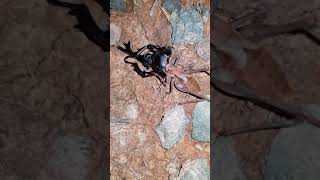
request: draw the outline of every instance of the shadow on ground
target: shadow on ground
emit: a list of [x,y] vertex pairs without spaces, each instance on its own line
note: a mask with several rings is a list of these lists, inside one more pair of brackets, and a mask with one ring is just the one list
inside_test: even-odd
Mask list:
[[105,144],[106,118],[106,106],[108,90],[107,85],[107,67],[106,63],[107,55],[92,43],[80,32],[73,27],[76,23],[76,19],[68,15],[66,9],[49,6],[45,0],[38,1],[34,0],[28,1],[5,1],[0,1],[0,64],[0,116],[1,120],[0,135],[0,179],[97,179],[103,177],[108,168],[106,156],[107,148]]

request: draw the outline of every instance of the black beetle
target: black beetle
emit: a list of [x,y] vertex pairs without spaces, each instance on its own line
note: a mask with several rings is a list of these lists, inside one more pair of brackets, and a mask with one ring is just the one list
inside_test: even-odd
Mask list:
[[[120,46],[117,47],[118,49],[124,52],[129,55],[125,58],[125,62],[133,65],[136,72],[143,77],[147,77],[155,75],[159,75],[162,79],[159,80],[164,80],[166,76],[165,69],[166,65],[168,64],[172,54],[172,49],[174,49],[174,47],[170,46],[161,46],[149,44],[139,49],[135,52],[131,49],[131,47],[130,40],[128,43],[124,43],[125,47],[124,48]],[[142,71],[140,69],[137,65],[138,64],[126,61],[127,58],[133,58],[139,61],[143,65],[145,69]]]

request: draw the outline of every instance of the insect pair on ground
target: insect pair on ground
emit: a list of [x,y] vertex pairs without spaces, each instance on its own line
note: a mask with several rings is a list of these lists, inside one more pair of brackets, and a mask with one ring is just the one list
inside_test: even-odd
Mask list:
[[[144,78],[148,77],[155,76],[160,80],[161,84],[167,87],[166,94],[170,94],[174,86],[178,91],[189,94],[199,99],[191,102],[196,102],[204,100],[210,101],[210,99],[204,96],[200,93],[201,89],[198,83],[192,76],[192,74],[199,73],[205,73],[210,75],[209,71],[210,69],[209,65],[200,68],[194,69],[190,67],[186,68],[178,64],[181,55],[177,57],[172,58],[174,47],[170,46],[161,46],[149,44],[139,49],[135,52],[132,50],[130,40],[128,43],[124,43],[124,47],[118,46],[117,48],[122,51],[128,55],[124,60],[127,63],[133,65],[134,69],[140,76]],[[141,69],[136,62],[131,62],[126,59],[133,58],[143,65],[143,69]]]

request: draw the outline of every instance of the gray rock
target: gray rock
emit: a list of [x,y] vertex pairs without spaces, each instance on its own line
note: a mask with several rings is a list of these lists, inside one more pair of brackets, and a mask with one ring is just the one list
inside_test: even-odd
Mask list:
[[238,157],[234,148],[232,144],[232,140],[229,138],[217,138],[212,146],[215,147],[211,150],[214,164],[211,178],[217,180],[246,180],[246,178],[240,168],[240,165]]
[[55,139],[51,148],[51,156],[48,162],[48,167],[53,176],[58,178],[62,180],[85,180],[89,179],[89,173],[91,160],[88,152],[90,148],[91,140],[88,138],[72,134],[66,134],[58,133]]
[[180,172],[179,179],[184,180],[209,180],[210,178],[210,169],[208,161],[205,159],[195,159],[197,160],[190,161],[190,160],[185,163],[182,168]]
[[314,180],[320,178],[320,155],[319,151],[320,147],[320,129],[311,125],[303,124],[298,126],[281,130],[274,140],[267,158],[264,174],[266,180]]
[[121,34],[121,30],[118,26],[113,23],[111,23],[110,26],[110,44],[112,45],[116,45],[119,40],[120,40]]
[[200,57],[205,60],[209,61],[210,59],[210,43],[209,39],[207,39],[199,43],[196,47],[196,51],[199,56]]
[[204,22],[208,22],[210,15],[210,8],[206,7],[202,4],[197,4],[195,7],[199,13],[200,13],[202,17]]
[[197,103],[195,106],[192,117],[192,138],[198,141],[210,142],[210,102],[206,101],[204,101]]
[[197,12],[196,8],[193,7],[188,9],[183,9],[174,11],[171,15],[171,25],[173,29],[172,35],[171,38],[173,44],[192,44],[190,43],[200,42],[203,38],[203,23],[202,18],[198,11]]
[[188,117],[187,117],[184,109],[182,105],[178,105],[166,113],[163,118],[162,121],[159,126],[155,130],[160,139],[161,144],[163,148],[168,149],[172,148],[175,144],[183,138],[187,124],[189,121]]
[[169,11],[171,13],[174,11],[180,11],[181,7],[181,3],[180,0],[165,0],[163,3],[163,4],[167,11]]
[[124,12],[126,8],[126,1],[124,0],[110,0],[110,8],[113,9],[118,10],[122,12]]

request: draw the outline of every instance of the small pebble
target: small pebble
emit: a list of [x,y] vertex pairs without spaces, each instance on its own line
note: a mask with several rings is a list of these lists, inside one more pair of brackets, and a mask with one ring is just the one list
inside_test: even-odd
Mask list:
[[135,104],[129,104],[127,107],[127,117],[130,119],[135,119],[137,118],[139,113],[138,108],[139,107]]

